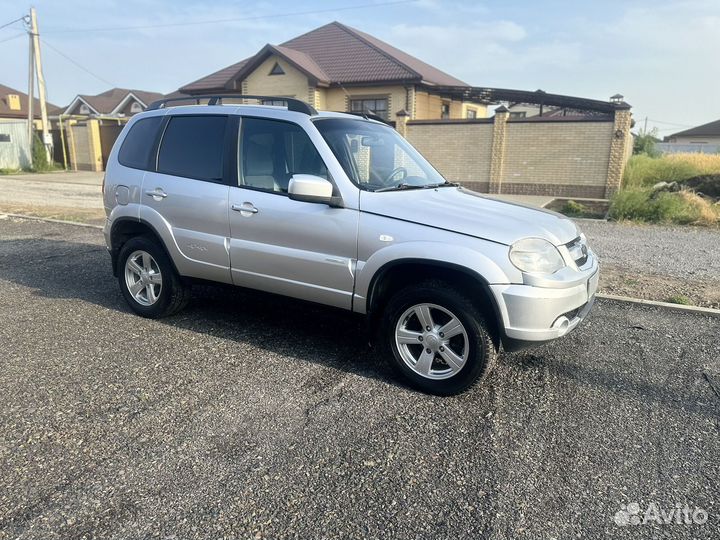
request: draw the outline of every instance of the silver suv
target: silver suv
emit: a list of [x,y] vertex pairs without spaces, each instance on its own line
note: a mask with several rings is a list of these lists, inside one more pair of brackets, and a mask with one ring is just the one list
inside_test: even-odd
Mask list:
[[[198,280],[218,282],[276,293],[366,314],[375,343],[409,382],[423,391],[439,394],[459,393],[491,370],[501,345],[506,351],[558,338],[575,328],[591,309],[598,281],[598,262],[575,223],[559,214],[494,200],[446,181],[400,134],[371,115],[318,112],[303,102],[287,98],[265,98],[270,105],[229,104],[228,96],[204,96],[194,105],[169,106],[173,100],[159,102],[132,118],[120,135],[109,158],[104,186],[105,237],[122,293],[136,314],[152,318],[170,315],[187,305],[191,283]],[[231,96],[248,100],[259,96]]]

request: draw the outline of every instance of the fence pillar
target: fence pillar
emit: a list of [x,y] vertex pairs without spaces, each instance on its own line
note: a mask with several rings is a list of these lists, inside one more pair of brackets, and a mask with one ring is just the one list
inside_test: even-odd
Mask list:
[[407,138],[407,123],[410,118],[409,112],[403,109],[396,113],[396,124],[395,128],[403,137]]
[[625,166],[631,151],[631,136],[630,131],[632,119],[631,118],[631,113],[629,108],[619,108],[614,113],[614,121],[612,137],[610,144],[610,153],[608,167],[608,172],[605,190],[605,198],[609,199],[620,189]]
[[76,125],[76,122],[72,120],[68,120],[66,127],[66,134],[68,142],[69,157],[71,166],[73,171],[78,171],[77,144],[74,130]]
[[102,151],[100,133],[100,122],[96,119],[90,119],[87,123],[90,166],[91,170],[97,172],[103,171],[102,155]]
[[492,139],[490,161],[490,179],[488,193],[501,194],[502,186],[502,182],[507,126],[507,121],[509,117],[509,111],[504,105],[496,109],[494,118]]

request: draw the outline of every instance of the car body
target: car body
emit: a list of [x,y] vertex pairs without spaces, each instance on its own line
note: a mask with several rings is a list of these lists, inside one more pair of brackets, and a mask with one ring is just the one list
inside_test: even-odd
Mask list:
[[[496,200],[447,182],[391,127],[370,118],[293,106],[286,107],[255,105],[196,105],[169,107],[161,104],[133,117],[117,140],[108,160],[103,191],[107,220],[103,230],[116,274],[132,308],[142,315],[156,317],[187,300],[171,300],[161,309],[149,301],[164,289],[149,282],[161,279],[160,266],[166,265],[174,281],[163,280],[163,287],[181,290],[195,280],[211,281],[277,293],[367,315],[375,332],[396,323],[396,337],[389,337],[395,357],[406,355],[400,369],[413,368],[414,344],[405,348],[398,337],[402,324],[383,320],[383,313],[398,291],[409,286],[426,291],[427,307],[405,314],[405,323],[429,328],[413,335],[429,344],[423,373],[404,372],[416,386],[435,393],[453,393],[470,385],[447,383],[463,369],[478,334],[467,334],[471,319],[480,319],[489,340],[477,349],[512,349],[561,337],[575,327],[590,311],[598,281],[598,261],[573,221],[553,212]],[[423,325],[421,312],[434,312],[441,320],[454,317],[456,312],[432,300],[436,289],[452,289],[448,304],[465,313],[464,342],[453,376],[440,369],[451,344],[439,338],[440,324]],[[139,249],[120,260],[124,244],[138,235],[157,245],[156,258]],[[489,370],[489,365],[480,370],[474,380]],[[461,305],[466,297],[473,307]]]

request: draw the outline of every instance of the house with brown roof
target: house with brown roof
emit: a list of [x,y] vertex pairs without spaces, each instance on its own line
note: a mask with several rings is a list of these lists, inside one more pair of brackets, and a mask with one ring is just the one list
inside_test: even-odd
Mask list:
[[[16,89],[0,84],[0,122],[15,122],[27,120],[28,116],[28,95]],[[39,129],[41,116],[39,99],[35,98],[33,101],[33,116]],[[52,103],[46,102],[47,110],[49,116],[58,114],[61,109]]]
[[95,95],[77,95],[70,104],[64,110],[63,115],[101,116],[122,117],[129,117],[144,110],[153,102],[163,97],[162,93],[117,88],[113,88],[105,92]]
[[[333,22],[278,45],[267,44],[254,55],[182,87],[178,90],[185,94],[196,95],[212,93],[258,95],[300,98],[320,110],[371,112],[389,121],[395,121],[397,113],[407,114],[411,119],[478,118],[486,116],[486,105],[479,101],[465,101],[438,91],[439,87],[470,87],[466,83],[366,33],[337,22]],[[276,104],[275,100],[266,100],[266,104]]]

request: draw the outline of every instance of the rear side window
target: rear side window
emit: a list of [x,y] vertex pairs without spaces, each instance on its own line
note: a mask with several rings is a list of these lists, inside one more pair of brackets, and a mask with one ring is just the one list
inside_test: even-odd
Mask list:
[[227,116],[172,116],[163,135],[158,160],[158,172],[178,176],[202,180],[219,182],[223,180],[223,159],[226,129],[228,121]]
[[152,152],[163,117],[161,116],[156,116],[138,120],[131,128],[124,140],[119,152],[118,159],[121,164],[128,167],[147,170],[154,169],[154,163],[152,163]]

